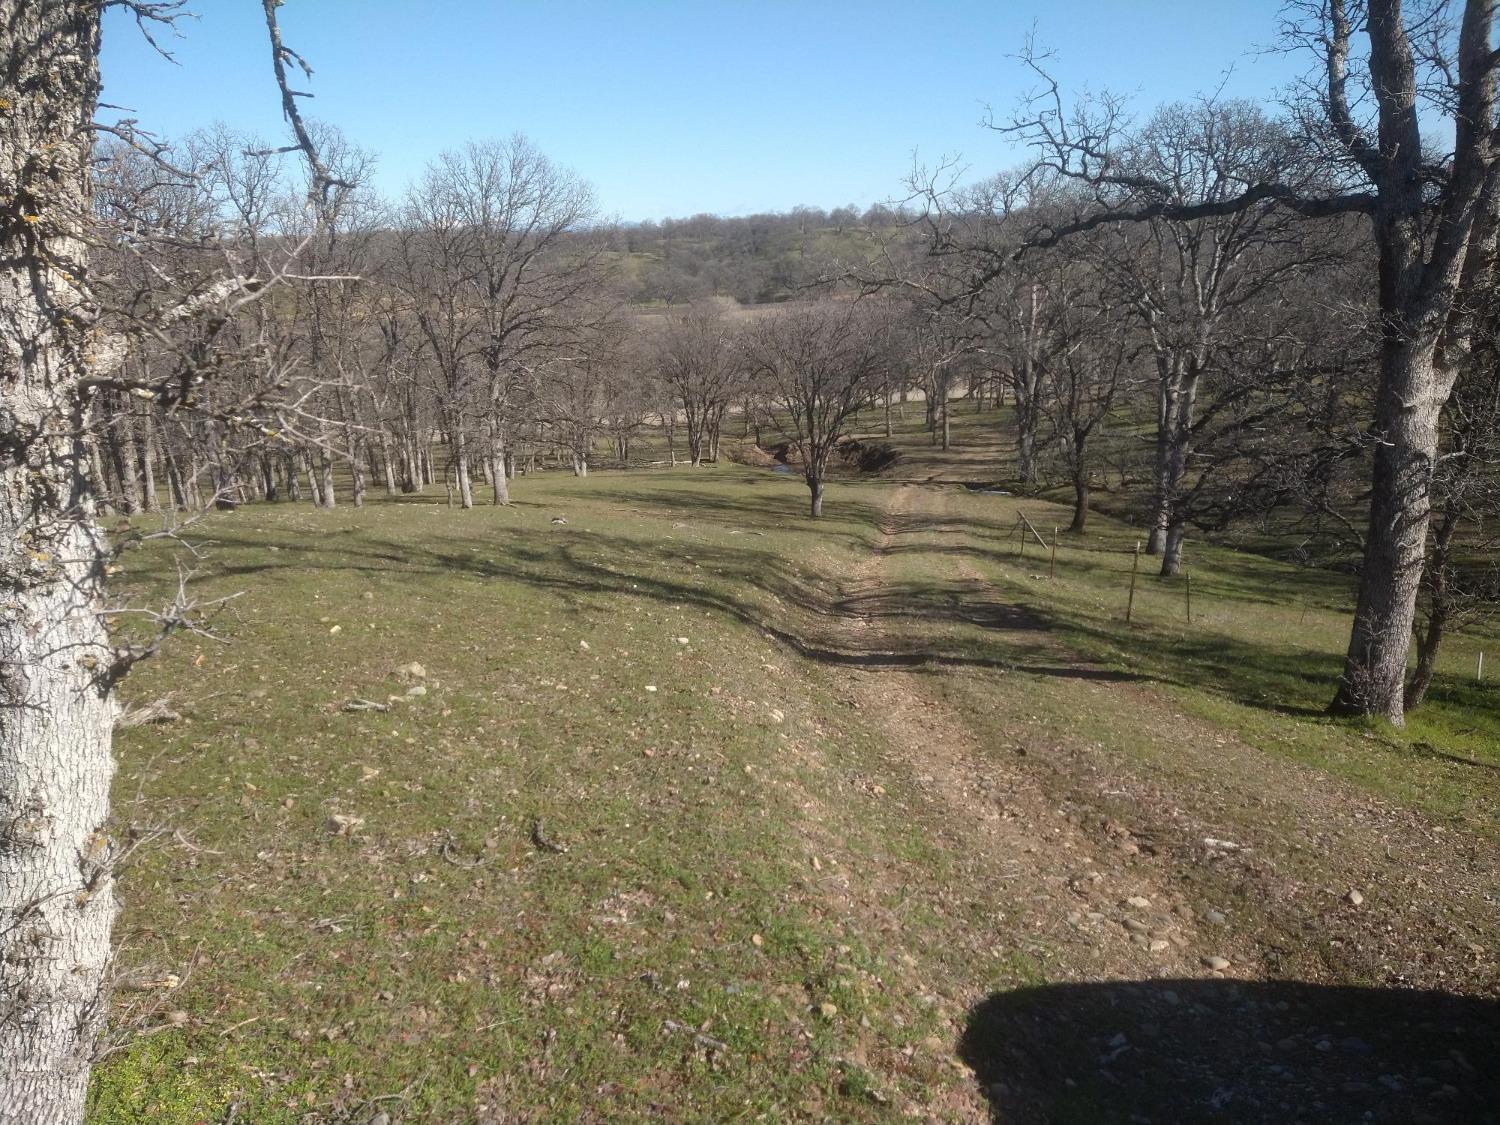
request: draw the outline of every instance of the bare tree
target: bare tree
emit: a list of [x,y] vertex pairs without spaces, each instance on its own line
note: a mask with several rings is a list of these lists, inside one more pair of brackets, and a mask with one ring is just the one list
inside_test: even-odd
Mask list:
[[736,342],[735,329],[723,307],[714,301],[695,304],[680,315],[672,316],[657,339],[657,362],[660,379],[672,390],[682,411],[690,460],[694,466],[717,457],[717,440],[729,402],[741,391],[743,380],[743,356]]
[[[1438,454],[1439,420],[1473,333],[1475,297],[1492,286],[1500,187],[1496,111],[1496,0],[1466,0],[1405,9],[1401,0],[1307,0],[1293,5],[1286,29],[1288,43],[1317,57],[1317,75],[1298,108],[1299,145],[1281,162],[1220,198],[1178,201],[1168,185],[1127,165],[1130,131],[1117,101],[1107,98],[1068,111],[1052,79],[1007,129],[1037,146],[1046,165],[1095,189],[1092,211],[1038,232],[1032,241],[1043,245],[1112,221],[1200,220],[1275,204],[1308,217],[1353,213],[1368,216],[1377,250],[1381,342],[1372,434],[1374,444],[1368,526],[1350,640],[1333,710],[1403,720],[1406,665],[1430,522],[1430,488]],[[1446,153],[1435,139],[1452,137]]]
[[1050,392],[1040,408],[1050,417],[1054,445],[1075,495],[1070,531],[1081,534],[1087,523],[1098,441],[1120,399],[1137,386],[1137,363],[1145,347],[1128,309],[1110,277],[1086,258],[1059,255],[1044,263],[1033,258],[1034,284],[1047,290],[1046,306],[1057,311],[1050,335],[1059,343],[1052,351],[1049,376]]
[[1422,705],[1432,684],[1444,640],[1451,634],[1492,619],[1500,612],[1500,462],[1500,354],[1494,346],[1493,326],[1486,328],[1482,347],[1465,364],[1444,411],[1444,438],[1433,490],[1436,523],[1424,572],[1424,588],[1415,636],[1418,657],[1406,687],[1405,707],[1409,710]]
[[797,453],[810,496],[810,515],[820,518],[830,458],[845,435],[847,421],[877,388],[890,360],[890,329],[888,316],[869,304],[825,301],[786,308],[760,321],[747,336],[746,351],[751,371],[762,380],[772,403],[790,425],[786,432]]

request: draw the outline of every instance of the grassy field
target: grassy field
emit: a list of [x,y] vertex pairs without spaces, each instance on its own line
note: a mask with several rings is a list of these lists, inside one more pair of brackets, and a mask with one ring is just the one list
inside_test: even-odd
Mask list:
[[[1191,547],[1193,622],[1186,622],[1183,585],[1140,576],[1130,625],[1123,620],[1134,531],[1100,518],[1083,538],[1060,537],[1055,574],[1035,543],[1017,558],[1016,512],[1050,534],[1060,508],[913,480],[983,478],[982,418],[969,424],[970,453],[944,459],[917,446],[892,478],[834,485],[823,522],[806,521],[800,480],[732,466],[523,478],[512,507],[453,511],[429,495],[319,513],[304,505],[252,506],[205,521],[199,595],[236,597],[214,623],[225,642],[183,636],[126,684],[130,703],[169,696],[182,721],[119,734],[118,834],[135,845],[122,881],[120,1032],[94,1083],[93,1121],[450,1121],[978,1119],[977,1066],[957,1049],[974,1003],[1005,990],[1065,980],[1197,973],[1204,947],[1100,939],[1075,959],[1064,883],[1090,864],[1172,890],[1190,919],[1211,901],[1254,899],[1231,872],[1176,882],[1095,830],[1124,798],[1081,794],[1080,777],[1108,776],[1213,812],[1215,831],[1285,843],[1287,878],[1337,888],[1357,876],[1319,853],[1324,829],[1358,843],[1362,814],[1292,832],[1306,792],[1324,786],[1333,804],[1439,830],[1483,864],[1492,853],[1500,725],[1493,687],[1470,679],[1479,640],[1455,639],[1430,704],[1403,733],[1324,718],[1346,630],[1349,580],[1208,546]],[[1061,888],[1022,910],[1015,871],[964,820],[1022,828],[1031,807],[1058,820],[1033,865]],[[1308,979],[1373,979],[1389,961],[1417,980],[1423,958],[1403,944],[1362,960],[1338,939],[1306,941],[1286,964]],[[1455,889],[1447,922],[1469,942],[1439,967],[1461,992],[1493,972],[1494,934],[1477,929],[1483,906]],[[147,604],[176,581],[172,552],[158,544],[128,556],[119,584]],[[1234,938],[1247,976],[1268,975],[1254,951],[1284,938],[1287,916],[1273,894]],[[953,732],[974,768],[947,780],[923,732]],[[1287,794],[1273,809],[1232,799],[1249,791]],[[1153,849],[1165,864],[1174,846],[1164,828]],[[1390,894],[1393,917],[1414,900]]]

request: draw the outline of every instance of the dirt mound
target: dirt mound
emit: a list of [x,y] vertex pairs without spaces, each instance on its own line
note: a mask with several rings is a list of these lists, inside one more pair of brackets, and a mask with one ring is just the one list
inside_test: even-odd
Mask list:
[[862,473],[879,473],[897,464],[901,459],[901,452],[889,443],[868,441],[864,442],[854,438],[845,436],[840,438],[837,443],[837,451],[846,464]]
[[731,463],[763,468],[772,468],[779,462],[771,453],[750,442],[741,443],[725,443],[721,445],[721,456]]

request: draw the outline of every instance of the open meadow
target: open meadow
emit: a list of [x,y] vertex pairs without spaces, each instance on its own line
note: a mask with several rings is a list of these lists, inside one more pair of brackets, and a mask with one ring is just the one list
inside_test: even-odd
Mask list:
[[[901,434],[906,458],[887,474],[831,484],[825,519],[810,522],[798,477],[731,465],[520,477],[511,507],[450,510],[439,491],[321,512],[303,504],[251,504],[200,524],[199,597],[238,594],[213,622],[223,640],[179,638],[126,684],[130,705],[166,697],[180,720],[120,731],[115,799],[121,834],[136,843],[123,876],[115,1043],[92,1084],[91,1121],[938,1120],[1160,1121],[1166,1105],[1186,1120],[1479,1120],[1496,1106],[1496,800],[1500,771],[1500,687],[1472,682],[1479,637],[1453,642],[1431,701],[1404,730],[1324,716],[1346,636],[1350,579],[1204,544],[1191,548],[1192,622],[1183,582],[1142,573],[1125,623],[1134,530],[1101,517],[1049,550],[1064,507],[965,487],[995,476],[991,420],[966,417],[950,455]],[[119,584],[148,601],[177,583],[170,543],[125,554]],[[1018,512],[1044,533],[1018,556]]]

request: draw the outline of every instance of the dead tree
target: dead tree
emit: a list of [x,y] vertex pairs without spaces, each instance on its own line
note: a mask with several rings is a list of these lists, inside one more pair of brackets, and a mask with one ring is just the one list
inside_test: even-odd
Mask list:
[[810,515],[815,518],[822,517],[824,491],[831,458],[846,431],[846,424],[879,383],[890,363],[891,333],[884,309],[832,301],[791,307],[763,319],[747,334],[746,351],[749,369],[762,383],[768,397],[791,424],[786,433],[800,460],[800,466],[810,494]]

